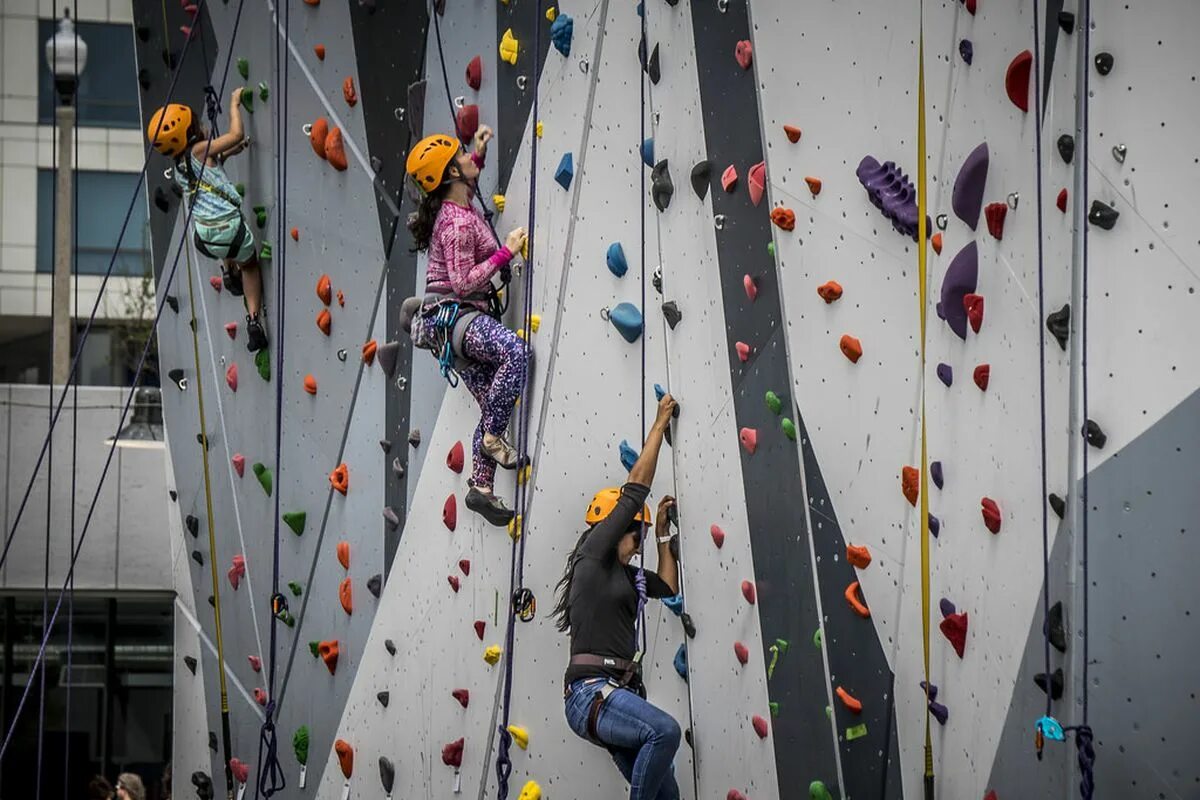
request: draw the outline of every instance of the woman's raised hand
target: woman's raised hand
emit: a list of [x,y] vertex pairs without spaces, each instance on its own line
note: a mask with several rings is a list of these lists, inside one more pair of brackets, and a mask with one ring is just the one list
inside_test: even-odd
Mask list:
[[482,157],[486,154],[487,146],[494,135],[493,129],[486,125],[480,125],[474,136],[474,147],[476,154]]
[[524,228],[516,228],[507,235],[505,245],[514,256],[522,253],[526,242],[527,236]]

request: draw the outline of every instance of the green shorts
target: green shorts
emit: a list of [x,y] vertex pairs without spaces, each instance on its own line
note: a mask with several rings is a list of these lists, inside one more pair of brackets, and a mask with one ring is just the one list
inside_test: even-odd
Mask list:
[[[215,222],[194,221],[196,243],[201,252],[214,258],[235,260],[238,264],[245,264],[251,261],[256,254],[254,236],[240,214],[238,216]],[[235,241],[239,235],[239,228],[242,232],[240,243]],[[236,244],[236,248],[231,253],[231,246]]]

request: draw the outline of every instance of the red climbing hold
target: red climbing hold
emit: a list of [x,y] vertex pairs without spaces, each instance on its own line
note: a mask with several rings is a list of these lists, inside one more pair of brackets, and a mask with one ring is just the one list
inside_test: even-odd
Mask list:
[[950,642],[959,658],[963,658],[968,627],[968,617],[966,611],[947,615],[939,624],[939,629]]
[[993,790],[988,790],[984,797],[984,800],[998,800],[998,794]]
[[819,196],[822,188],[822,182],[819,178],[808,176],[810,177],[805,177],[805,181],[813,197]]
[[327,159],[326,141],[329,135],[329,125],[328,120],[323,117],[319,117],[311,124],[310,131],[310,143],[316,155],[322,159]]
[[979,333],[983,322],[985,302],[983,296],[975,293],[969,293],[963,296],[963,305],[969,322],[972,329],[975,333]]
[[827,304],[831,304],[842,297],[843,290],[840,284],[835,281],[831,280],[823,284],[817,288],[817,293]]
[[358,98],[353,78],[352,76],[348,76],[344,79],[343,86],[343,96],[345,101],[350,107],[354,107],[358,103]]
[[1066,188],[1062,188],[1057,196],[1056,205],[1061,212],[1066,213],[1068,198],[1068,191]]
[[256,703],[261,706],[265,706],[267,702],[267,695],[265,691],[258,687],[254,687],[253,694]]
[[1000,509],[997,503],[990,498],[985,497],[981,499],[981,511],[984,522],[989,531],[995,534],[999,534],[1002,524],[1002,518]]
[[964,5],[967,11],[973,16],[976,14],[977,4],[977,0],[960,0]]
[[856,714],[862,713],[863,707],[862,703],[843,688],[839,686],[836,689],[836,694],[846,709]]
[[446,461],[447,467],[456,473],[462,473],[464,466],[464,447],[462,442],[458,440],[450,450],[447,456]]
[[743,70],[747,70],[751,67],[753,58],[753,47],[750,40],[742,40],[737,43],[735,50],[735,57],[738,64]]
[[327,306],[331,304],[332,300],[332,295],[331,280],[328,274],[322,274],[318,280],[316,287],[316,293],[319,299]]
[[239,453],[232,455],[231,460],[232,466],[239,477],[244,477],[245,457]]
[[864,545],[847,545],[846,549],[847,559],[851,565],[859,569],[866,569],[870,564],[872,559],[868,548]]
[[754,207],[758,207],[761,203],[765,193],[766,169],[765,161],[754,165],[747,171],[747,184],[752,203]]
[[229,760],[229,764],[230,770],[238,784],[244,784],[248,781],[249,775],[249,766],[236,757]]
[[444,524],[448,530],[452,532],[456,530],[457,518],[457,507],[455,494],[451,493],[446,499],[443,508],[442,516]]
[[446,745],[442,748],[442,760],[445,765],[458,769],[461,765],[465,743],[464,737],[459,739]]
[[224,327],[226,332],[230,339],[235,339],[237,334],[238,326],[236,322],[228,322]]
[[231,566],[227,573],[228,580],[235,591],[239,588],[241,578],[244,577],[246,570],[244,556],[239,554],[232,557],[231,562]]
[[990,365],[985,363],[975,367],[973,373],[973,379],[978,388],[982,391],[986,391],[989,383],[990,373]]
[[339,171],[345,171],[348,167],[344,144],[342,131],[337,127],[333,127],[329,132],[328,136],[325,142],[325,153],[329,164]]
[[354,751],[350,744],[340,738],[335,741],[335,750],[343,776],[348,780],[352,777],[354,761]]
[[769,730],[767,720],[759,715],[754,715],[752,718],[752,725],[756,733],[760,739],[764,739],[767,737]]
[[477,91],[480,89],[482,77],[482,63],[480,55],[476,55],[469,63],[466,69],[466,81],[470,88]]
[[738,661],[743,665],[748,664],[749,654],[749,650],[741,641],[735,641],[733,647],[735,655]]
[[726,534],[720,527],[715,524],[713,524],[710,529],[710,533],[714,543],[718,549],[722,549]]
[[449,584],[455,593],[459,592],[460,588],[460,581],[458,577],[454,575],[448,575],[447,578]]
[[377,351],[377,342],[373,339],[367,342],[362,346],[361,353],[362,361],[369,366],[372,365]]
[[344,496],[348,493],[348,467],[344,462],[333,469],[329,475],[329,481],[334,489]]
[[331,333],[331,315],[328,309],[322,309],[318,314],[316,318],[316,324],[318,328],[324,335],[329,336]]
[[985,209],[985,213],[988,229],[992,236],[998,240],[1002,240],[1004,223],[1008,208],[1005,203],[989,203]]
[[464,708],[468,708],[470,695],[468,689],[459,688],[452,691],[452,695],[460,704]]
[[320,0],[304,0],[304,3],[310,6],[317,6],[320,4]]
[[776,226],[785,231],[793,231],[795,227],[795,214],[791,209],[781,206],[773,209],[770,215],[772,221]]
[[915,467],[905,465],[902,469],[902,490],[905,497],[912,506],[916,506],[919,495],[920,479],[918,471]]
[[300,237],[300,233],[298,227],[293,227],[290,232],[291,237],[293,240],[298,242]]
[[339,541],[336,548],[337,559],[344,569],[350,570],[350,543],[347,541]]
[[236,363],[231,363],[227,368],[225,377],[227,384],[231,390],[231,391],[236,392],[238,387],[238,372]]
[[797,143],[800,139],[802,135],[802,130],[795,126],[784,124],[783,127],[785,134],[791,143]]
[[736,188],[738,177],[736,169],[734,165],[730,165],[723,172],[721,178],[721,184],[723,189],[728,193],[733,192]]
[[469,576],[471,564],[470,560],[466,559],[460,559],[458,563],[459,568],[464,576]]
[[317,395],[317,383],[315,377],[309,374],[304,377],[304,389],[309,395]]
[[221,292],[223,283],[221,277],[215,276],[209,277],[210,285],[216,290],[217,294]]
[[457,110],[456,117],[456,131],[460,140],[465,141],[470,141],[474,136],[479,127],[479,107],[474,104],[467,104]]
[[474,628],[478,638],[482,641],[484,637],[486,626],[486,622],[483,620],[476,620],[474,623]]
[[931,238],[932,247],[936,254],[941,254],[943,246],[943,233],[937,232]]
[[754,605],[756,602],[756,589],[754,584],[747,580],[743,580],[741,586],[741,590],[744,597],[749,604]]
[[1030,50],[1024,50],[1015,57],[1008,67],[1005,79],[1005,85],[1008,96],[1012,103],[1025,113],[1029,108],[1029,84],[1033,58]]
[[749,800],[743,793],[736,789],[730,789],[727,793],[726,800]]
[[338,592],[339,600],[343,609],[347,615],[352,615],[353,611],[352,590],[352,582],[350,578],[346,577],[340,582]]
[[318,650],[320,656],[327,667],[331,675],[335,674],[339,655],[339,645],[338,640],[319,641]]
[[326,54],[326,47],[322,44],[318,44],[314,46],[314,52],[319,61],[324,61]]
[[748,361],[752,352],[752,348],[748,344],[739,341],[735,343],[735,348],[740,361],[744,363]]
[[859,581],[854,581],[848,585],[844,593],[844,597],[855,613],[864,618],[870,618],[870,611],[864,600],[859,600],[859,595],[861,587]]
[[755,453],[757,445],[757,430],[749,427],[743,427],[739,432],[739,440],[744,449],[751,455]]
[[846,334],[841,337],[839,344],[841,350],[847,359],[856,364],[863,354],[862,346],[860,340],[848,334]]
[[261,667],[262,665],[261,660],[258,656],[252,655],[248,655],[247,657],[251,667],[253,671],[257,673],[261,672]]
[[743,287],[746,295],[751,302],[755,301],[757,297],[758,291],[757,285],[753,277],[747,274],[743,278]]

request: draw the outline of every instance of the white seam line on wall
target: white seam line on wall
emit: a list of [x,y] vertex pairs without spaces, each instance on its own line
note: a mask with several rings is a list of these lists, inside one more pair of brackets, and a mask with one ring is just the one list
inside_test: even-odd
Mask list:
[[[176,596],[175,603],[176,609],[181,613],[196,632],[198,637],[204,646],[215,658],[217,652],[215,646],[200,625],[199,621],[189,609]],[[227,662],[225,670],[227,679],[243,698],[254,714],[261,722],[264,718],[261,709],[236,676]]]

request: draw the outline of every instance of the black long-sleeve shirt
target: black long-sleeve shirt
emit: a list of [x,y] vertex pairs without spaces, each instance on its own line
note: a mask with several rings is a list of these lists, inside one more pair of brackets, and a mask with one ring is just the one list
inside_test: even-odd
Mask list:
[[[649,486],[633,483],[625,483],[615,509],[592,529],[579,548],[569,595],[570,655],[589,654],[632,660],[636,652],[635,625],[637,614],[636,568],[621,564],[617,555],[618,544],[633,524],[649,493]],[[600,676],[621,679],[623,671],[618,669],[586,666],[569,666],[564,677],[567,684],[583,678]],[[647,596],[651,598],[672,597],[675,593],[656,572],[645,570]]]

